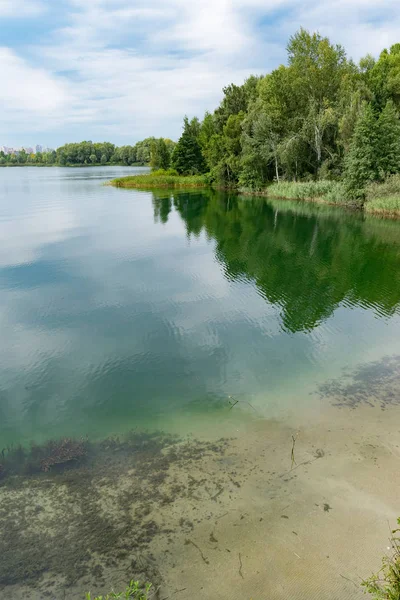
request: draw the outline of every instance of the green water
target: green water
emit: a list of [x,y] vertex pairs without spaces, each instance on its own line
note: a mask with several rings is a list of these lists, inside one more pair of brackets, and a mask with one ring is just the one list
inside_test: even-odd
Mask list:
[[315,389],[348,368],[400,353],[400,222],[382,221],[337,209],[209,192],[129,191],[100,185],[107,180],[135,171],[130,168],[107,167],[75,169],[3,169],[0,174],[0,446],[64,435],[86,435],[98,437],[138,427],[186,431],[206,428],[225,419],[230,395],[244,407],[250,402],[249,415],[299,420],[316,407]]

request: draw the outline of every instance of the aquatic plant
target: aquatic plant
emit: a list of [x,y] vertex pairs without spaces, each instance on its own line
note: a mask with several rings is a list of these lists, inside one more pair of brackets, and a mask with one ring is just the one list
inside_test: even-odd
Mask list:
[[76,464],[88,455],[89,444],[88,440],[83,438],[78,439],[68,438],[63,438],[56,440],[50,440],[43,445],[32,443],[29,449],[21,445],[17,446],[10,446],[1,450],[0,479],[4,478],[10,475],[33,475],[42,472],[49,472],[53,467],[57,466],[61,469],[69,465]]
[[[200,491],[204,491],[205,480],[200,477],[187,480],[186,473],[191,472],[195,463],[200,463],[209,456],[223,456],[228,441],[204,442],[196,440],[183,440],[176,436],[159,432],[143,432],[133,431],[119,437],[110,437],[100,441],[74,440],[67,438],[25,448],[21,447],[5,449],[1,462],[6,468],[0,483],[0,597],[6,596],[8,586],[25,585],[43,595],[51,587],[53,597],[63,597],[62,593],[74,585],[82,586],[82,595],[91,586],[98,594],[101,589],[107,589],[107,579],[111,570],[123,571],[125,580],[152,581],[154,586],[160,586],[162,579],[156,559],[152,553],[154,543],[160,535],[172,536],[176,530],[194,527],[188,519],[181,523],[173,524],[159,518],[160,512],[168,505],[186,498],[197,498]],[[212,491],[224,488],[224,480],[214,478],[212,485]],[[63,463],[56,461],[68,459],[72,453],[83,455],[84,460],[73,459]],[[42,472],[45,465],[51,467],[47,473]],[[139,595],[126,597],[140,599]],[[177,479],[178,471],[184,476]]]
[[[391,545],[392,547],[392,552],[390,556],[385,556],[382,561],[382,567],[380,571],[363,582],[362,585],[368,593],[372,595],[374,600],[400,600],[400,537],[399,535],[400,529],[396,529],[392,531]],[[397,522],[400,526],[400,517]]]
[[323,398],[330,399],[335,406],[343,406],[354,408],[361,404],[365,404],[370,406],[379,405],[383,410],[390,405],[398,405],[400,401],[398,393],[398,389],[400,378],[400,373],[399,369],[400,359],[399,355],[386,356],[378,361],[359,365],[352,370],[344,369],[341,376],[337,379],[329,380],[318,386],[318,394]]
[[118,593],[112,592],[104,596],[97,596],[92,599],[90,591],[86,595],[86,600],[106,600],[123,599],[127,600],[131,599],[138,600],[149,600],[150,596],[148,595],[153,584],[149,583],[142,584],[138,581],[131,580],[129,584],[124,591]]
[[85,456],[87,452],[86,447],[86,441],[82,439],[80,440],[74,440],[70,438],[64,438],[58,441],[50,441],[47,445],[46,451],[47,449],[48,454],[45,458],[41,460],[41,470],[48,472],[52,466],[66,463],[77,460]]

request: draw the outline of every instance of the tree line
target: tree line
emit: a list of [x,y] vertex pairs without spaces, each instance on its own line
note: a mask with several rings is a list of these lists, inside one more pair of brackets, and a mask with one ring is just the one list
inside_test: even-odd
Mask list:
[[127,145],[118,147],[109,142],[97,143],[90,141],[84,141],[77,143],[69,143],[49,152],[27,154],[24,149],[17,154],[5,154],[0,151],[0,165],[48,165],[71,166],[94,165],[151,165],[158,168],[168,168],[175,143],[168,139],[150,137],[138,142],[134,145]]
[[287,47],[287,65],[282,65],[265,76],[251,76],[240,86],[232,84],[224,88],[222,102],[213,112],[207,112],[202,121],[185,117],[182,135],[175,148],[170,163],[181,174],[210,173],[210,180],[220,185],[258,190],[273,181],[306,181],[322,179],[342,179],[349,200],[363,200],[365,186],[372,181],[381,181],[391,174],[400,173],[400,44],[395,44],[388,50],[384,49],[377,60],[368,54],[357,64],[347,57],[343,46],[331,44],[329,38],[301,29],[289,40]]

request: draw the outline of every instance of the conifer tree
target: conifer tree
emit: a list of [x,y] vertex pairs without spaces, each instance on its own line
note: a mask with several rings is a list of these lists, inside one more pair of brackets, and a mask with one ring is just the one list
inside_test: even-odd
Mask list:
[[197,120],[193,120],[190,123],[187,117],[184,118],[184,130],[174,150],[172,157],[172,161],[173,167],[177,170],[179,174],[190,175],[204,173],[206,169],[206,165],[198,138],[200,131]]
[[348,153],[345,158],[345,171],[344,176],[346,192],[349,199],[354,200],[362,201],[365,195],[364,188],[368,182],[379,180],[379,141],[380,141],[378,121],[371,104],[364,104],[356,123],[354,132]]
[[379,117],[378,125],[379,127],[379,169],[382,176],[383,177],[400,172],[400,122],[399,115],[392,100],[389,100]]

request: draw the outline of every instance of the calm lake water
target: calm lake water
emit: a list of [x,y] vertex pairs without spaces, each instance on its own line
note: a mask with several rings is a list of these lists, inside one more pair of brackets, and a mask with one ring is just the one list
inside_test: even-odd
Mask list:
[[0,170],[0,595],[8,600],[83,600],[85,592],[100,594],[121,590],[131,578],[154,582],[155,598],[252,600],[336,600],[365,598],[358,582],[380,568],[381,556],[387,551],[388,521],[393,529],[399,516],[400,400],[400,222],[386,221],[332,207],[206,191],[143,191],[118,189],[102,184],[115,177],[142,171],[129,167],[91,168],[9,168]]
[[0,337],[0,445],[64,435],[102,436],[135,427],[195,430],[207,416],[227,407],[230,395],[243,404],[249,402],[264,416],[298,419],[316,406],[312,394],[316,385],[341,373],[341,369],[400,352],[400,223],[375,220],[329,208],[231,196],[212,192],[131,191],[101,185],[115,176],[133,173],[131,168],[106,167],[74,169],[48,168],[1,169],[0,174]]

